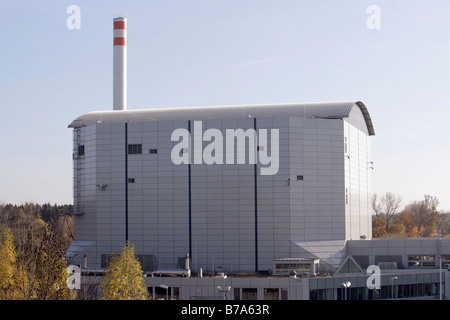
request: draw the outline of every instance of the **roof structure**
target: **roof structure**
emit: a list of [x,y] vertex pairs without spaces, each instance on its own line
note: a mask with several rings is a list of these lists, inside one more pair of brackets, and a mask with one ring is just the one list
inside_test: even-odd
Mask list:
[[83,127],[95,124],[106,123],[143,122],[162,121],[197,120],[222,119],[268,118],[292,117],[307,118],[342,119],[353,117],[356,113],[360,115],[367,129],[368,135],[375,135],[374,129],[370,115],[365,105],[360,101],[348,101],[346,102],[329,102],[307,103],[274,104],[256,105],[246,105],[224,106],[200,107],[168,108],[129,110],[96,111],[87,113],[74,120],[69,126],[69,128],[76,128]]

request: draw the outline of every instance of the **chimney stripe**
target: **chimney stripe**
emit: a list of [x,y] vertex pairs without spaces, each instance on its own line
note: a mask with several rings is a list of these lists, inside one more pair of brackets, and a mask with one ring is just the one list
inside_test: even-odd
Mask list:
[[124,46],[126,45],[126,38],[124,37],[117,37],[115,38],[114,39],[114,45],[117,46],[117,45]]
[[126,29],[126,22],[124,21],[114,21],[114,29]]

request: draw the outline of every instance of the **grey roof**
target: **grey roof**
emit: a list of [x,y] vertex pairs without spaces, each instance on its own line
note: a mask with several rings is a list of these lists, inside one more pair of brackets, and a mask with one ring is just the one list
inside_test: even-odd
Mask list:
[[269,118],[291,117],[314,118],[339,119],[349,118],[351,113],[354,108],[360,111],[364,119],[369,135],[375,134],[372,122],[368,111],[365,105],[360,101],[351,101],[347,102],[329,102],[307,103],[274,104],[256,105],[245,105],[201,107],[167,108],[152,109],[97,111],[87,113],[79,117],[70,124],[68,128],[74,128],[87,126],[98,123],[150,122],[155,121],[201,120],[218,119]]

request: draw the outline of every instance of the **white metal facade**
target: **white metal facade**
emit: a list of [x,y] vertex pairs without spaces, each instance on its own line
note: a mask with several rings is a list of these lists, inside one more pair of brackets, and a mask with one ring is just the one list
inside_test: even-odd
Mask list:
[[[74,173],[75,239],[79,260],[85,252],[88,268],[100,269],[102,255],[120,252],[127,238],[134,245],[137,255],[153,255],[160,269],[177,268],[178,259],[189,253],[191,257],[191,267],[211,272],[218,267],[229,273],[271,271],[273,259],[300,257],[305,253],[299,244],[303,242],[330,241],[371,238],[370,193],[371,160],[370,151],[370,137],[374,132],[367,110],[363,103],[346,103],[248,107],[235,109],[224,107],[176,109],[179,110],[111,111],[91,113],[78,118],[70,125],[74,130]],[[181,128],[188,129],[199,118],[204,129],[215,128],[225,134],[225,129],[279,129],[279,171],[274,175],[259,175],[260,164],[190,164],[174,165],[171,160],[171,151],[175,144],[171,139],[172,131]],[[141,145],[142,154],[129,154],[127,145]]]

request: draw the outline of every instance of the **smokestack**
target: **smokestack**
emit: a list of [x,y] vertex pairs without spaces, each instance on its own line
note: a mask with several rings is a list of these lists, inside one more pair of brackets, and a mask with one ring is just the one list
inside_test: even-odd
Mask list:
[[126,41],[127,37],[127,19],[122,17],[113,19],[114,29],[113,56],[113,110],[127,110],[127,45]]

